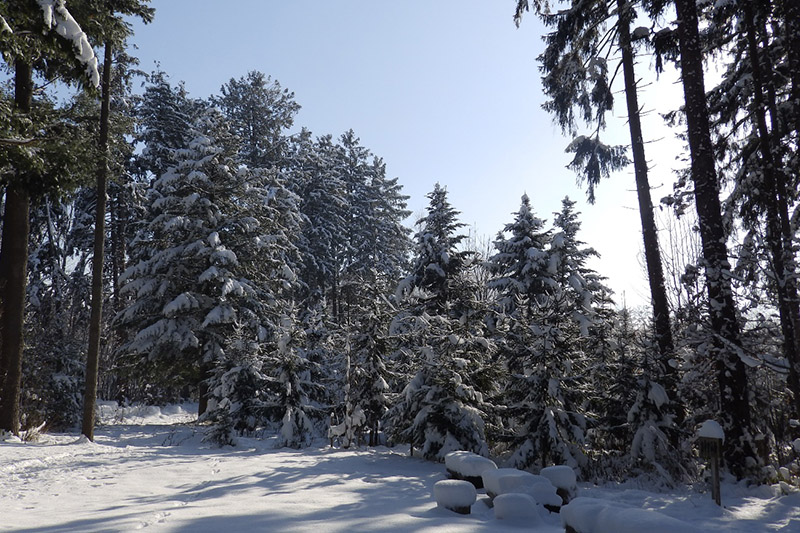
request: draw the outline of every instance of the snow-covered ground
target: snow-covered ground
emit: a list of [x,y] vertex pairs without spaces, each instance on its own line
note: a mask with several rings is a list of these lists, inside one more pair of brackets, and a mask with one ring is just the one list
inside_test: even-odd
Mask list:
[[[104,403],[95,444],[69,434],[45,434],[36,442],[0,441],[0,531],[61,532],[133,531],[141,529],[163,532],[315,532],[495,532],[533,530],[544,533],[562,531],[558,514],[545,517],[534,530],[524,523],[496,520],[481,490],[469,516],[437,508],[432,493],[435,482],[445,478],[445,466],[407,457],[407,449],[342,450],[319,447],[301,450],[273,449],[271,440],[242,439],[238,448],[213,449],[202,442],[202,432],[190,424],[196,406],[131,408],[119,409]],[[690,523],[704,532],[800,532],[800,494],[782,495],[771,487],[749,488],[727,484],[721,489],[725,509],[716,508],[709,495],[690,492],[659,493],[624,487],[590,487],[584,484],[579,487],[579,495],[609,499],[641,508],[652,509]]]

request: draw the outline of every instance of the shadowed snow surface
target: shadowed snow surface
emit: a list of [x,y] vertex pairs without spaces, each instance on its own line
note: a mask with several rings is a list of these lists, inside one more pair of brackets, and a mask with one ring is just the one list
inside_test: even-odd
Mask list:
[[[124,408],[102,403],[100,411],[103,424],[97,429],[94,444],[73,434],[44,434],[36,443],[0,442],[0,531],[53,532],[146,531],[163,532],[277,531],[286,532],[492,532],[519,531],[522,524],[496,520],[481,491],[470,515],[460,515],[436,507],[432,485],[446,477],[444,465],[407,457],[407,448],[342,450],[319,446],[301,450],[273,449],[274,439],[241,439],[237,448],[213,448],[202,442],[202,430],[186,423],[193,421],[196,406]],[[800,495],[779,496],[769,487],[748,489],[732,485],[723,486],[722,497],[727,509],[717,509],[709,495],[689,492],[662,493],[626,488],[593,488],[579,484],[579,495],[613,500],[640,507],[653,509],[693,524],[703,531],[755,532],[760,531],[800,532]],[[545,516],[534,530],[545,533],[563,532],[558,515]]]

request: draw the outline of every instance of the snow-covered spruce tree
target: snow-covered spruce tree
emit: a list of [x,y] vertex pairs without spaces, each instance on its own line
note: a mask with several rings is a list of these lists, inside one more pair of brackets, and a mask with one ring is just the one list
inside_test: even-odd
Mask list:
[[356,310],[361,305],[362,287],[368,285],[395,286],[405,272],[410,243],[408,236],[410,231],[404,227],[402,222],[411,213],[405,209],[407,196],[402,195],[396,179],[387,179],[384,163],[361,145],[354,132],[350,130],[341,135],[337,169],[346,191],[348,208],[346,212],[345,229],[347,244],[342,250],[340,266],[337,314],[340,323],[351,321]]
[[148,83],[138,103],[136,114],[139,130],[135,140],[144,146],[137,158],[138,173],[144,176],[150,175],[159,177],[177,162],[175,151],[186,147],[195,135],[192,131],[194,122],[201,111],[202,104],[190,98],[183,84],[172,85],[167,74],[159,70],[148,75]]
[[608,291],[602,286],[602,278],[584,264],[595,251],[583,247],[576,235],[580,225],[573,210],[574,203],[565,198],[562,211],[556,214],[553,231],[544,231],[542,221],[533,215],[527,198],[523,196],[523,202],[514,222],[506,226],[507,238],[502,233],[494,244],[498,252],[488,261],[495,278],[489,283],[497,289],[501,312],[497,331],[505,337],[501,345],[501,354],[511,373],[505,394],[506,398],[507,427],[511,428],[512,461],[520,467],[543,467],[553,463],[581,467],[585,464],[584,446],[586,425],[583,403],[586,395],[587,348],[592,344],[590,336],[597,319],[594,307]]
[[334,306],[333,301],[337,301],[337,290],[340,254],[347,244],[346,225],[348,202],[345,188],[337,168],[337,149],[331,136],[324,136],[312,142],[309,133],[300,137],[291,156],[293,183],[296,192],[301,199],[300,210],[309,222],[303,228],[302,240],[299,245],[302,255],[303,270],[300,277],[307,289],[307,308],[316,307],[324,300],[327,306]]
[[294,117],[301,107],[294,100],[294,94],[287,89],[283,89],[278,81],[257,71],[251,71],[239,79],[231,79],[220,88],[221,95],[210,98],[212,104],[219,108],[231,125],[232,130],[240,140],[239,159],[245,164],[252,168],[284,169],[286,161],[286,153],[290,141],[284,133],[293,126]]
[[310,445],[313,438],[321,435],[321,426],[326,413],[325,405],[319,400],[324,397],[325,390],[313,378],[315,365],[309,361],[303,348],[304,342],[303,330],[299,328],[293,310],[289,308],[289,312],[280,318],[275,334],[275,341],[266,357],[265,364],[265,372],[272,398],[268,408],[272,413],[272,417],[280,420],[276,447],[287,447],[298,448]]
[[485,388],[491,380],[486,364],[490,345],[483,335],[483,313],[475,308],[476,287],[465,273],[472,254],[456,249],[464,237],[456,233],[462,225],[457,220],[457,213],[448,203],[446,190],[438,184],[428,196],[430,202],[426,216],[419,221],[420,229],[416,236],[416,255],[411,272],[398,287],[397,294],[401,309],[394,321],[391,331],[401,337],[401,350],[408,354],[413,377],[400,394],[399,402],[389,411],[388,424],[395,441],[410,442],[412,448],[419,448],[425,458],[441,460],[447,452],[462,449],[485,455],[489,452],[485,431],[485,420],[491,407],[484,397]]
[[389,335],[389,325],[393,308],[389,303],[377,290],[373,290],[374,296],[359,308],[348,341],[348,364],[345,400],[345,422],[352,426],[356,420],[362,419],[361,430],[370,432],[367,443],[370,447],[377,445],[381,421],[391,405],[389,383],[391,378],[386,363],[393,349],[393,342]]
[[287,244],[281,228],[262,228],[261,210],[268,207],[272,191],[266,188],[261,174],[236,165],[230,155],[217,147],[216,140],[224,135],[224,124],[220,115],[211,110],[198,120],[193,129],[193,140],[184,148],[173,151],[176,164],[155,180],[148,194],[150,205],[149,217],[130,246],[131,265],[122,276],[123,294],[131,297],[129,305],[117,315],[117,321],[127,339],[121,349],[130,356],[130,364],[143,380],[138,396],[153,394],[158,401],[180,394],[183,388],[200,389],[201,413],[206,409],[206,396],[201,386],[215,362],[224,359],[227,341],[237,326],[248,330],[250,338],[264,340],[263,309],[276,298],[266,281],[279,286],[293,281],[293,273],[273,250]]

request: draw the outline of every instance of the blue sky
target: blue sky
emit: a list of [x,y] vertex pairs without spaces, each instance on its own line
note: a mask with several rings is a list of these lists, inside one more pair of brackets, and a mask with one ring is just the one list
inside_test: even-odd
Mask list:
[[[462,212],[461,221],[476,229],[479,237],[493,238],[519,207],[521,194],[527,193],[537,214],[550,221],[565,195],[577,201],[584,229],[583,240],[603,254],[593,267],[607,277],[621,302],[623,291],[629,305],[642,305],[648,293],[642,264],[640,229],[632,171],[625,171],[600,185],[595,206],[588,204],[571,171],[564,168],[570,158],[563,151],[568,142],[541,107],[543,100],[536,57],[542,50],[543,28],[531,14],[518,30],[513,23],[514,0],[407,0],[400,2],[369,0],[239,0],[224,2],[209,0],[152,0],[157,15],[151,25],[136,24],[133,40],[143,70],[152,71],[157,60],[174,81],[184,80],[191,96],[204,98],[217,93],[222,83],[256,69],[270,75],[291,91],[302,108],[295,122],[317,134],[340,134],[351,127],[368,149],[385,160],[389,175],[399,177],[416,217],[428,205],[425,196],[437,181],[448,189],[452,206]],[[671,176],[668,162],[656,165],[650,183],[665,186],[653,193],[656,199],[670,191]],[[626,142],[624,117],[614,122],[606,142]]]

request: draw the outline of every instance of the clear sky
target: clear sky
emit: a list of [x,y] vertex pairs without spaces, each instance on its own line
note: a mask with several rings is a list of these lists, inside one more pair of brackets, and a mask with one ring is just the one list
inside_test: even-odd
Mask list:
[[[623,291],[629,305],[643,305],[648,294],[641,252],[641,235],[632,170],[622,172],[599,186],[596,205],[589,205],[572,172],[565,168],[570,156],[563,151],[568,142],[541,106],[543,99],[536,57],[541,53],[543,28],[531,14],[518,30],[513,23],[514,0],[408,0],[391,2],[375,0],[230,0],[152,0],[157,15],[150,25],[136,24],[133,42],[143,70],[152,71],[157,60],[174,82],[183,80],[191,96],[204,98],[217,93],[222,84],[255,69],[271,76],[291,91],[302,108],[295,125],[308,127],[315,135],[338,135],[352,127],[365,147],[386,161],[388,175],[399,178],[415,216],[424,212],[426,197],[437,181],[448,188],[451,205],[461,212],[461,221],[476,229],[479,238],[493,238],[519,207],[521,194],[527,193],[537,214],[550,222],[564,195],[577,200],[584,230],[581,238],[603,255],[592,267],[608,278],[621,303]],[[656,200],[670,191],[670,163],[656,165],[650,176]],[[612,142],[627,142],[624,117],[614,122]],[[625,102],[618,94],[619,115]],[[661,120],[653,113],[648,120]]]

